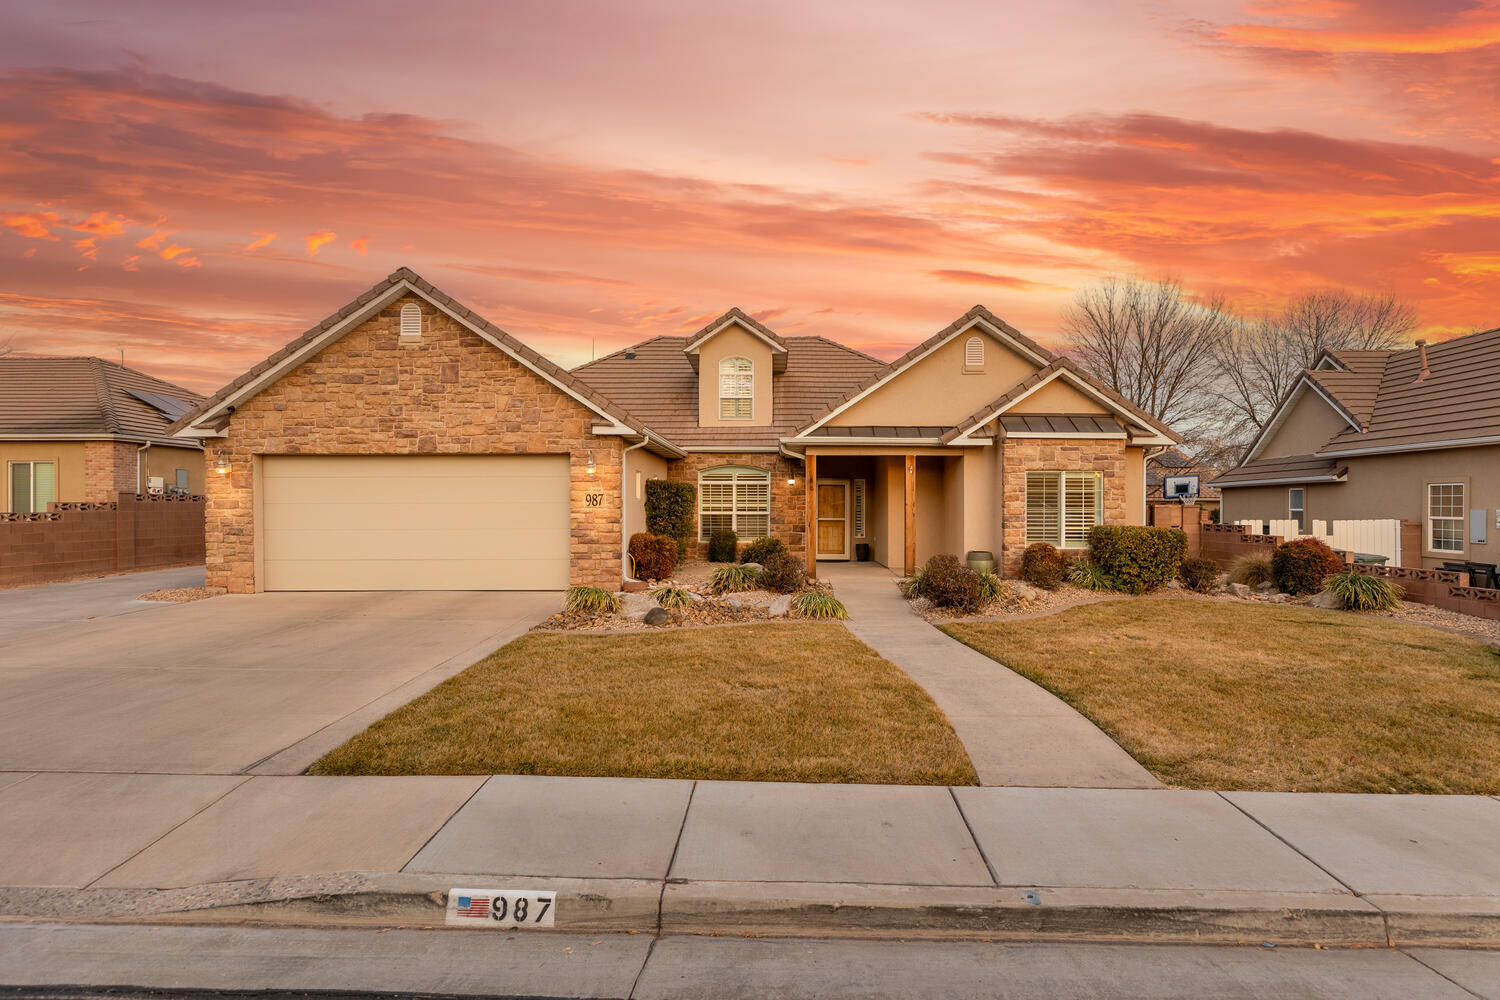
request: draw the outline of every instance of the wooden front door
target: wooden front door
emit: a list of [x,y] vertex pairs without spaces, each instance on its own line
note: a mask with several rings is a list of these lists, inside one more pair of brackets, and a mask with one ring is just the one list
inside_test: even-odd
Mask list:
[[816,549],[817,557],[825,559],[845,559],[849,558],[848,545],[848,500],[849,486],[847,482],[834,481],[817,483],[817,526]]

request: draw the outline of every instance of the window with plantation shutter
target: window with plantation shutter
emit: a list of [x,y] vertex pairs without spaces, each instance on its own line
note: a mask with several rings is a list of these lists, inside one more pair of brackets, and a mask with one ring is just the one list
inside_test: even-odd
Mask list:
[[854,479],[852,487],[852,536],[861,538],[866,537],[866,479]]
[[752,361],[742,357],[730,357],[722,360],[719,365],[720,419],[751,419],[754,393]]
[[766,537],[769,533],[770,477],[767,471],[738,467],[723,467],[702,472],[699,477],[699,506],[700,540],[707,541],[715,530],[733,530],[741,541]]
[[1091,528],[1102,523],[1102,474],[1091,471],[1066,471],[1062,472],[1031,472],[1027,474],[1026,513],[1026,544],[1043,542],[1062,548],[1085,548],[1088,544],[1088,535]]

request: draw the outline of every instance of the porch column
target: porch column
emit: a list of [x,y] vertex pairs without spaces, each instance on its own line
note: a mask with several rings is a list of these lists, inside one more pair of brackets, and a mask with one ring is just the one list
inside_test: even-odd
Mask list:
[[904,455],[905,468],[904,539],[904,574],[910,576],[916,571],[915,519],[916,509],[916,500],[915,455]]
[[806,573],[809,578],[816,578],[817,532],[817,494],[816,471],[817,457],[810,452],[805,455],[805,547]]

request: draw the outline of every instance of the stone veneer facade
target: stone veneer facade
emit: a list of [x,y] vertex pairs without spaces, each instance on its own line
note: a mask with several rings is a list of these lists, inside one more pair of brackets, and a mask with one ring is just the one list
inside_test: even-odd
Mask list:
[[137,482],[137,444],[119,441],[102,440],[84,442],[84,501],[89,502],[113,502],[121,491],[134,494],[145,487]]
[[1103,524],[1127,524],[1126,467],[1125,441],[1118,440],[1006,438],[1002,442],[1004,523],[1001,559],[1004,577],[1018,577],[1023,552],[1026,546],[1026,473],[1030,471],[1065,471],[1092,470],[1102,473],[1103,499]]
[[[601,419],[586,407],[425,301],[409,296],[395,302],[239,406],[229,421],[227,438],[207,440],[206,583],[240,594],[255,591],[254,458],[261,455],[568,454],[571,460],[571,582],[617,590],[621,580],[621,489],[622,447],[618,438],[595,436],[590,427]],[[421,344],[398,344],[399,310],[406,301],[418,301],[424,315]],[[591,487],[606,491],[605,507],[588,509],[583,498]],[[231,471],[223,476],[214,472],[221,449],[230,461]],[[587,452],[595,454],[596,474],[587,475]]]
[[[706,470],[724,466],[740,466],[767,470],[770,474],[770,536],[782,539],[791,554],[800,559],[805,558],[806,531],[805,514],[806,499],[802,464],[774,453],[709,453],[691,452],[685,458],[668,462],[668,479],[697,484],[699,474]],[[695,520],[695,532],[689,552],[692,558],[706,558],[707,544],[700,540]],[[794,479],[796,484],[788,485],[788,478]]]

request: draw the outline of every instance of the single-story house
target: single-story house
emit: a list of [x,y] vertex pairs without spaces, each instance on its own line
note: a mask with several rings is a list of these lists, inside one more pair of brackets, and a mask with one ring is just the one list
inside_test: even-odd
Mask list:
[[1220,503],[1220,490],[1210,483],[1223,471],[1208,465],[1177,447],[1168,447],[1150,455],[1146,463],[1147,501],[1153,503],[1175,500],[1193,503],[1211,513],[1218,511]]
[[735,308],[690,336],[657,337],[567,372],[404,267],[213,395],[177,422],[174,432],[207,448],[207,582],[235,591],[343,589],[551,589],[580,584],[617,588],[628,567],[627,539],[644,528],[645,480],[680,479],[698,485],[697,545],[722,526],[744,539],[777,536],[815,571],[818,560],[869,558],[908,571],[934,553],[991,550],[1013,572],[1028,541],[1080,548],[1094,524],[1145,522],[1145,454],[1179,440],[1169,429],[979,306],[890,364],[818,336],[784,337]]
[[1291,519],[1308,529],[1314,520],[1406,519],[1423,524],[1422,568],[1440,568],[1444,562],[1500,563],[1500,328],[1432,344],[1419,340],[1413,348],[1393,351],[1325,351],[1287,393],[1248,450],[1241,464],[1213,481],[1222,491],[1223,521]]
[[52,357],[0,356],[0,462],[6,473],[2,513],[40,513],[52,502],[108,502],[122,492],[147,493],[156,485],[163,492],[202,493],[205,475],[201,443],[170,435],[167,428],[204,399],[199,393],[98,357]]

